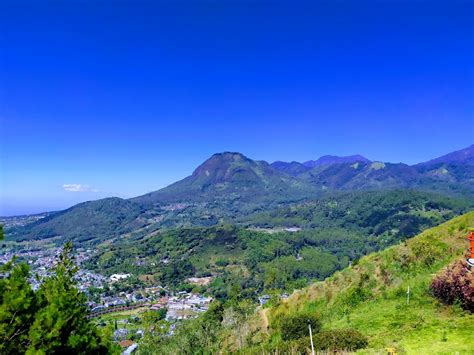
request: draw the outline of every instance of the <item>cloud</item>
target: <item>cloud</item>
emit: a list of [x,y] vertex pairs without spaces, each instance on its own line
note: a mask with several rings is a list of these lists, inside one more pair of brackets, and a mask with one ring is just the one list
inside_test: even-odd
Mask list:
[[64,190],[64,191],[73,192],[97,192],[100,190],[90,187],[92,186],[80,184],[63,184],[62,186]]

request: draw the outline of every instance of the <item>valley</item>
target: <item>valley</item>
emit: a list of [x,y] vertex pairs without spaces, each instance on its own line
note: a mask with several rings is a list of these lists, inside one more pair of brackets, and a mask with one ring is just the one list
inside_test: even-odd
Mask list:
[[[368,325],[366,316],[380,289],[361,292],[362,288],[385,284],[384,298],[392,294],[388,271],[374,271],[384,282],[366,277],[349,297],[336,281],[333,296],[326,296],[324,311],[312,297],[315,288],[343,278],[349,283],[374,257],[369,255],[385,255],[411,243],[410,238],[464,214],[474,208],[472,166],[464,161],[440,158],[417,167],[371,162],[362,156],[340,157],[327,156],[307,163],[269,163],[249,159],[238,153],[224,153],[215,155],[198,167],[192,175],[164,189],[131,199],[109,198],[79,204],[63,211],[6,219],[6,235],[0,260],[6,264],[14,254],[31,266],[30,282],[34,290],[40,288],[41,280],[49,278],[62,245],[71,240],[74,244],[78,272],[75,277],[78,287],[87,296],[87,308],[94,322],[115,344],[138,347],[140,353],[148,348],[173,349],[192,327],[212,327],[212,339],[201,345],[203,352],[213,349],[242,350],[246,353],[303,347],[301,343],[281,339],[280,318],[289,314],[309,313],[319,315],[315,325],[323,322],[323,333],[327,326],[355,329],[355,333],[340,333],[358,343],[378,349],[385,346],[415,351],[416,346],[395,333],[392,344],[378,338],[376,324]],[[471,224],[472,213],[461,218],[464,224]],[[471,146],[461,156],[467,159],[474,153]],[[158,325],[161,329],[158,335],[148,330]],[[369,317],[374,321],[386,315],[373,314]],[[460,253],[460,248],[450,251],[450,258]],[[401,277],[397,290],[408,282]],[[459,222],[453,222],[460,233],[467,227],[458,227]],[[433,269],[417,269],[425,275]],[[399,322],[406,324],[414,320],[405,318]],[[243,338],[235,338],[235,333],[244,334]],[[419,287],[427,287],[425,278]],[[420,292],[414,284],[411,292]]]
[[182,1],[0,0],[0,179],[0,355],[444,355],[474,355],[474,0],[399,1],[186,0]]

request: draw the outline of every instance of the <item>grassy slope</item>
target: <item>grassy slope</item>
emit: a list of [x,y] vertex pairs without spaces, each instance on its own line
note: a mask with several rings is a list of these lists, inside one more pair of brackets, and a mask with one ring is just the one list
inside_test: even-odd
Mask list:
[[[453,261],[462,258],[467,246],[466,236],[468,227],[474,226],[474,211],[428,230],[404,243],[370,255],[361,259],[357,265],[337,273],[323,282],[318,282],[303,290],[296,292],[285,302],[267,312],[271,322],[280,315],[299,310],[305,310],[320,313],[324,328],[355,328],[369,337],[369,347],[360,353],[375,353],[382,352],[388,347],[395,347],[398,351],[416,354],[439,353],[472,353],[474,346],[474,315],[462,311],[459,307],[442,305],[429,295],[429,286],[434,274]],[[406,292],[409,285],[411,290],[411,298],[408,306],[406,300]],[[273,339],[278,338],[278,334],[274,334]]]

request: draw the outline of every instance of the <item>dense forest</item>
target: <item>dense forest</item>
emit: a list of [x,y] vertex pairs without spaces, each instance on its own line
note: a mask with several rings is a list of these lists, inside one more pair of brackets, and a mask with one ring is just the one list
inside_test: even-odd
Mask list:
[[[336,273],[324,281],[315,283],[296,292],[288,298],[275,297],[263,308],[256,309],[255,305],[234,295],[225,302],[215,301],[203,316],[182,323],[171,337],[156,336],[148,334],[141,345],[140,354],[148,354],[156,352],[185,354],[224,351],[253,354],[268,353],[311,353],[308,325],[312,327],[315,350],[335,352],[363,350],[378,353],[391,349],[396,352],[419,353],[448,353],[454,348],[467,353],[472,350],[473,313],[474,299],[471,294],[474,287],[474,277],[462,261],[466,246],[465,235],[474,220],[474,213],[471,212],[380,252],[361,258],[357,264]],[[407,298],[407,288],[410,292]]]
[[[325,199],[282,207],[269,212],[258,213],[240,221],[239,225],[220,224],[216,226],[166,229],[145,236],[137,234],[117,243],[99,246],[100,252],[88,261],[87,267],[108,274],[130,272],[135,276],[122,283],[131,288],[142,282],[157,283],[175,288],[193,288],[185,280],[190,277],[213,277],[209,286],[193,286],[202,292],[208,292],[221,299],[227,299],[237,292],[244,298],[256,298],[258,294],[275,290],[286,292],[302,287],[315,280],[321,280],[356,261],[362,256],[394,244],[453,217],[468,209],[469,204],[463,201],[414,191],[393,191],[389,192],[356,193],[344,194]],[[282,226],[291,227],[297,226],[302,229],[285,230]]]

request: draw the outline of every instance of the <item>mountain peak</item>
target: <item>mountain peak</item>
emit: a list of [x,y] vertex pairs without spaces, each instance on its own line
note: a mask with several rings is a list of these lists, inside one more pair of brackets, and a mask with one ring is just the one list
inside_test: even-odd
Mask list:
[[347,163],[366,162],[370,162],[370,160],[361,155],[357,154],[358,155],[343,156],[325,155],[314,161],[314,160],[307,161],[302,164],[305,166],[311,168],[324,165],[341,164]]
[[248,165],[253,163],[253,161],[242,154],[238,152],[227,152],[215,153],[209,158],[196,168],[192,175],[197,176],[204,173],[207,177],[213,172],[221,170],[227,170],[230,165]]

